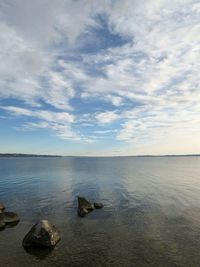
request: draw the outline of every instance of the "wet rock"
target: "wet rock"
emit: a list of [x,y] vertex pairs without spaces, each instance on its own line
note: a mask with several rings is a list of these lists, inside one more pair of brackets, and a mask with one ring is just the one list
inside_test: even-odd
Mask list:
[[31,228],[31,229],[24,238],[23,241],[23,245],[25,248],[36,247],[52,247],[54,246],[60,241],[61,237],[59,232],[53,224],[52,224],[47,220],[41,220]]
[[100,209],[103,208],[103,204],[99,202],[95,202],[94,205],[94,206],[96,209]]
[[4,221],[0,219],[0,231],[4,229],[6,225]]
[[17,213],[11,212],[4,212],[0,214],[3,222],[6,224],[10,224],[19,222],[20,220],[20,219]]
[[87,209],[83,208],[78,208],[78,214],[80,217],[84,217],[89,213]]
[[4,211],[5,209],[5,208],[4,204],[0,202],[0,213]]
[[40,260],[38,261],[44,260],[53,252],[54,248],[54,246],[50,246],[52,247],[46,247],[42,249],[39,247],[24,247],[25,251],[30,255],[34,257],[37,261]]
[[87,200],[86,198],[82,197],[78,197],[78,214],[80,217],[84,217],[90,212],[94,210],[94,205]]
[[91,211],[94,210],[94,205],[85,198],[83,197],[78,197],[78,204],[79,208],[83,208],[87,210],[87,211]]

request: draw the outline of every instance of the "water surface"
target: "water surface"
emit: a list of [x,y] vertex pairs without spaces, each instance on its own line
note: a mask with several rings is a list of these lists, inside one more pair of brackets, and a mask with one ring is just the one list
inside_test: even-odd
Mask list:
[[[120,266],[127,267],[135,266],[139,267],[148,266],[196,266],[200,267],[200,157],[125,157],[121,158],[0,158],[0,200],[6,204],[8,210],[18,212],[22,220],[17,226],[6,229],[0,232],[0,266],[22,267],[27,266],[58,266],[81,267],[116,267]],[[45,218],[55,224],[62,234],[62,238],[54,250],[41,252],[25,251],[21,244],[24,236],[37,221]],[[104,208],[91,213],[85,218],[79,218],[76,212],[78,195],[82,195],[93,201],[100,201],[104,203]]]

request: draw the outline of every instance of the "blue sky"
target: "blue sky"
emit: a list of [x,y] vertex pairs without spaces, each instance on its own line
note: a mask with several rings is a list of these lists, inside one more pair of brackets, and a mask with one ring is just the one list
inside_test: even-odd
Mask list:
[[200,90],[199,86],[200,52],[200,5],[198,0],[150,0],[146,1],[128,0],[97,1],[93,0],[34,0],[1,0],[0,5],[0,152],[9,152],[70,155],[120,155],[200,153]]

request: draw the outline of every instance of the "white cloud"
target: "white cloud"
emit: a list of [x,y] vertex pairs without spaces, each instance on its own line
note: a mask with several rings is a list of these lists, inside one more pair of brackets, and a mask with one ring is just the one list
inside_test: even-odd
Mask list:
[[64,123],[58,123],[54,121],[41,121],[36,123],[30,122],[29,122],[23,125],[25,130],[32,130],[40,128],[41,129],[47,129],[54,132],[55,135],[64,140],[76,141],[80,141],[81,140],[80,136],[79,136],[72,131],[71,126],[71,125]]
[[118,115],[114,112],[108,111],[106,112],[104,112],[96,114],[96,116],[95,117],[98,123],[105,124],[113,122],[118,119]]
[[[172,141],[173,137],[179,142],[175,132],[184,132],[188,136],[195,136],[199,133],[200,91],[198,78],[200,66],[200,40],[199,3],[195,0],[176,0],[172,2],[165,0],[152,1],[127,0],[123,1],[67,0],[49,1],[7,0],[0,3],[0,99],[17,99],[25,102],[31,108],[25,109],[18,107],[3,107],[13,114],[23,115],[36,118],[41,121],[36,124],[30,122],[29,126],[52,129],[62,138],[88,139],[81,132],[81,127],[88,125],[102,125],[106,128],[115,121],[119,120],[122,128],[117,128],[117,140],[141,144],[143,140],[150,143],[161,138]],[[118,46],[101,49],[95,53],[91,53],[86,49],[81,50],[81,46],[91,29],[94,31],[102,27],[95,18],[100,13],[106,15],[106,21],[109,33],[129,41]],[[78,107],[72,100],[78,98],[81,103],[83,112],[77,116],[73,115]],[[104,102],[103,108],[99,109],[93,103]],[[115,107],[115,111],[110,111],[110,104]],[[79,124],[79,128],[75,130],[75,124]],[[38,107],[38,111],[31,106]],[[57,113],[51,110],[59,110]]]
[[[43,46],[47,46],[52,43],[58,43],[67,37],[73,43],[80,33],[84,31],[86,25],[94,23],[90,16],[92,7],[94,9],[93,1],[81,0],[83,1],[59,0],[55,0],[51,1],[45,0],[42,1],[38,0],[33,1],[29,0],[7,0],[5,1],[1,1],[2,19],[10,24],[26,38],[32,41],[36,45],[40,47]],[[97,3],[95,8],[102,7]]]
[[56,112],[44,110],[28,110],[28,109],[11,106],[6,106],[8,107],[1,107],[1,108],[10,112],[14,115],[19,116],[29,116],[34,117],[47,121],[51,122],[66,123],[73,123],[74,121],[74,116],[66,112]]

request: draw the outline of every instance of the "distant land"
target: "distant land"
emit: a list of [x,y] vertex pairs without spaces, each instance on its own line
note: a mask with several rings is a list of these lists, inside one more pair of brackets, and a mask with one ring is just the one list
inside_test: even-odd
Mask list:
[[45,155],[29,154],[13,153],[0,153],[0,157],[63,157],[59,155]]
[[77,156],[72,156],[54,155],[46,155],[32,154],[14,153],[0,153],[0,157],[80,157],[102,157],[100,158],[109,157],[200,157],[200,154],[184,154],[164,155],[141,155],[123,156]]

